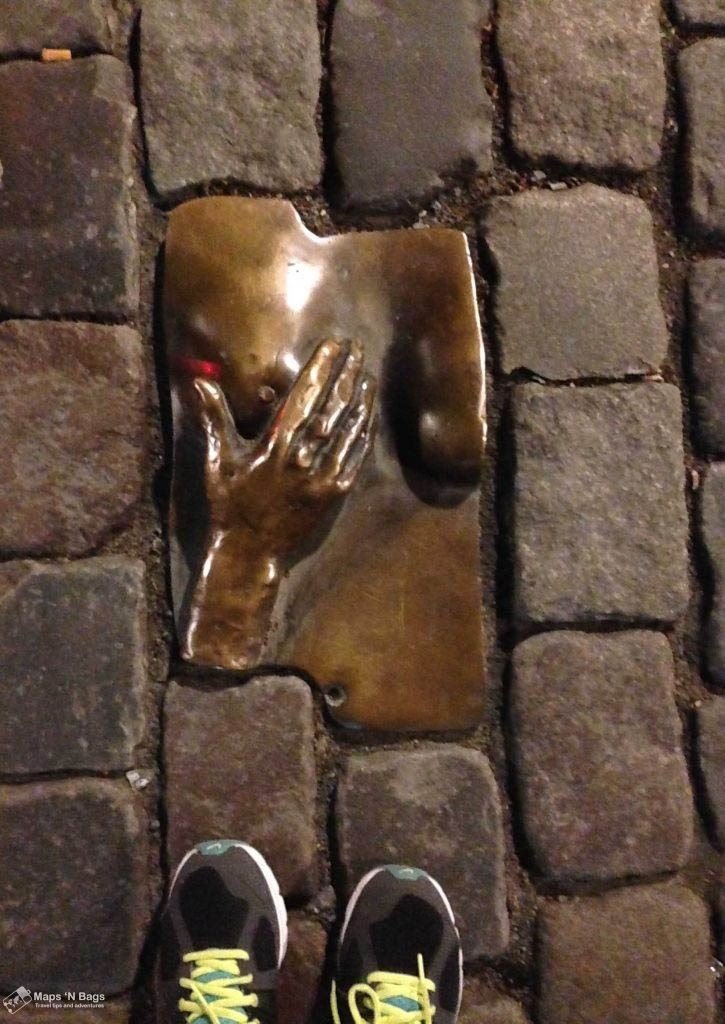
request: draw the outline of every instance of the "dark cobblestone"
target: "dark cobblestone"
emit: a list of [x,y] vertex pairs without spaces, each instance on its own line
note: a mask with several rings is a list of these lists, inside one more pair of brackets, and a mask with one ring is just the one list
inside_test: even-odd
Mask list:
[[72,769],[119,770],[132,766],[136,747],[144,735],[145,641],[144,563],[122,556],[107,556],[59,566],[28,562],[7,562],[0,569],[0,773],[33,773]]
[[321,923],[294,913],[289,920],[289,939],[287,951],[280,973],[277,1000],[277,1024],[306,1024],[311,1021],[313,1012],[319,993],[327,945],[327,934]]
[[442,176],[463,170],[491,170],[492,105],[483,84],[480,55],[481,31],[488,5],[478,0],[448,0],[444,19],[437,0],[384,0],[341,0],[335,7],[331,48],[337,136],[335,150],[346,201],[353,204],[390,205],[408,198],[422,200],[443,183]]
[[0,831],[0,861],[4,866],[0,882],[0,943],[3,949],[0,983],[5,994],[20,984],[46,992],[71,990],[96,991],[109,995],[130,987],[136,971],[143,929],[147,923],[145,819],[135,796],[125,781],[78,780],[0,787],[0,805],[3,827]]
[[687,536],[680,396],[676,386],[649,383],[577,389],[522,385],[514,389],[513,414],[516,467],[513,518],[516,614],[520,624],[574,624],[584,622],[671,622],[683,612],[688,598]]
[[77,555],[89,551],[113,528],[119,525],[141,494],[145,406],[144,371],[140,336],[130,328],[74,323],[11,321],[0,324],[0,445],[14,456],[0,462],[0,550],[5,554],[52,554]]
[[665,101],[665,81],[659,30],[659,4],[652,0],[642,0],[635,15],[629,0],[499,0],[497,38],[508,86],[510,106],[510,132],[515,149],[534,162],[550,159],[596,169],[614,167],[639,172],[653,166],[659,160]]
[[718,686],[725,687],[725,463],[710,465],[703,487],[701,499],[701,530],[712,577],[712,600],[706,627],[706,663],[709,675]]
[[59,48],[69,48],[74,51],[109,50],[111,43],[110,13],[101,0],[33,0],[29,3],[16,0],[0,0],[0,57],[38,54],[44,47]]
[[340,778],[336,809],[336,821],[339,853],[349,891],[367,871],[382,863],[409,863],[426,869],[445,887],[461,929],[465,957],[496,956],[507,947],[509,936],[504,870],[501,810],[495,781],[487,760],[479,752],[449,745],[433,749],[355,754],[348,758]]
[[0,195],[0,312],[6,315],[38,316],[61,314],[122,318],[134,314],[138,301],[138,254],[136,244],[135,209],[131,199],[133,108],[130,102],[130,74],[115,57],[101,56],[52,64],[18,61],[0,66],[0,159],[3,171]]
[[710,970],[710,935],[707,909],[700,899],[686,889],[672,884],[620,890],[603,896],[556,904],[547,902],[539,915],[539,1024],[686,1024],[712,1024],[714,1017],[713,975]]
[[694,403],[697,416],[698,436],[702,450],[709,455],[725,455],[725,260],[703,260],[695,264],[690,273],[688,292],[691,324],[692,364],[694,391]]
[[292,191],[316,186],[321,174],[321,151],[314,120],[320,80],[321,66],[314,0],[268,0],[264,3],[227,4],[224,0],[145,0],[141,22],[141,77],[143,117],[153,183],[162,196],[198,183],[227,178],[270,190]]
[[685,138],[686,170],[689,187],[689,210],[693,231],[725,242],[725,95],[721,85],[725,77],[725,39],[710,39],[697,42],[679,54],[679,77],[685,112]]
[[[315,830],[316,783],[313,744],[312,700],[308,685],[295,678],[264,677],[246,684],[221,690],[198,691],[172,682],[165,703],[165,756],[169,859],[176,864],[188,849],[201,840],[237,837],[259,848],[270,863],[285,895],[309,895],[317,886],[317,852]],[[205,742],[200,757],[200,730],[214,741]]]
[[643,201],[592,185],[561,192],[533,191],[494,200],[484,218],[485,240],[497,269],[495,296],[496,334],[502,369],[508,374],[522,367],[549,379],[588,377],[619,377],[656,370],[666,356],[668,340],[664,317],[658,298],[658,275],[651,217]]
[[516,1001],[489,988],[484,984],[476,980],[467,980],[465,984],[459,1020],[461,1024],[528,1024],[528,1019],[520,1005]]
[[708,805],[714,831],[720,848],[725,851],[725,697],[717,697],[699,708],[697,717],[698,735],[698,747],[700,766],[705,785]]
[[680,22],[692,28],[713,29],[725,27],[725,0],[674,0],[674,5]]
[[605,636],[556,630],[527,639],[514,650],[511,727],[523,818],[529,844],[544,876],[563,884],[572,881],[608,881],[632,875],[644,876],[685,866],[693,839],[693,804],[681,742],[681,728],[674,700],[674,663],[667,639],[659,634],[637,631]]

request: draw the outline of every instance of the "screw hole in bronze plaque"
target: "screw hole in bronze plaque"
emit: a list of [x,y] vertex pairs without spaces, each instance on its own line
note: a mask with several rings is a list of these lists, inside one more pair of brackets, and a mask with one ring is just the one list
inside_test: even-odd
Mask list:
[[342,706],[347,701],[347,692],[344,686],[340,684],[334,684],[325,689],[324,694],[325,700],[330,707],[337,708]]
[[261,403],[270,404],[276,400],[277,396],[275,389],[267,385],[262,385],[259,389],[258,393]]

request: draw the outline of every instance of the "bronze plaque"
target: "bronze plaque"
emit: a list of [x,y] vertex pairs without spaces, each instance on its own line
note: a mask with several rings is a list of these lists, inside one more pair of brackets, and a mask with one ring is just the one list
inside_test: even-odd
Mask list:
[[469,727],[480,720],[485,690],[479,567],[478,481],[485,440],[483,349],[467,240],[461,232],[442,228],[353,233],[320,239],[306,230],[290,202],[218,196],[188,202],[171,212],[165,250],[164,313],[174,419],[174,461],[171,520],[173,597],[181,655],[195,664],[235,670],[284,665],[307,674],[325,693],[332,715],[344,725],[389,730],[443,730]]

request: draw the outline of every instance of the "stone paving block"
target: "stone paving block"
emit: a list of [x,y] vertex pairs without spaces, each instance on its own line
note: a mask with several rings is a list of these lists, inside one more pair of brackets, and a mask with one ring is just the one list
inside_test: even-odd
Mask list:
[[725,259],[710,259],[696,263],[691,270],[688,289],[694,397],[698,436],[702,450],[709,455],[725,455]]
[[492,105],[483,85],[480,50],[482,27],[489,7],[478,0],[448,0],[443,18],[438,0],[340,0],[334,11],[331,50],[336,129],[335,153],[345,201],[354,204],[389,206],[408,198],[421,200],[443,184],[444,175],[461,171],[487,171],[491,169]]
[[668,335],[658,296],[658,273],[651,215],[643,201],[591,184],[562,192],[532,191],[492,201],[483,220],[484,237],[498,274],[495,292],[496,334],[502,369],[508,374],[522,367],[546,378],[558,380],[582,377],[618,377],[655,371],[667,355]]
[[144,692],[146,683],[144,570],[142,561],[120,556],[107,556],[61,565],[17,561],[2,564],[0,572],[0,773],[33,773],[76,769],[107,771],[125,769],[133,765],[134,752],[145,731]]
[[123,780],[70,779],[0,787],[0,814],[3,824],[0,834],[0,945],[4,952],[0,966],[0,985],[6,994],[22,983],[32,991],[63,992],[67,989],[100,992],[108,996],[132,986],[148,915],[146,822],[138,797]]
[[478,979],[466,978],[464,982],[464,988],[459,1020],[461,1024],[528,1024],[528,1018],[520,1004],[513,999],[490,988]]
[[110,9],[100,0],[34,0],[27,2],[16,0],[0,0],[0,57],[6,58],[15,56],[39,54],[43,48],[69,48],[75,53],[110,49],[111,43]]
[[4,554],[82,554],[95,547],[111,529],[119,525],[139,498],[142,484],[145,392],[141,339],[133,329],[82,323],[25,321],[0,323],[0,446],[13,457],[0,461],[0,550]]
[[544,905],[538,919],[539,1024],[687,1024],[714,1024],[714,976],[710,970],[710,933],[707,909],[701,900],[690,891],[674,884],[624,889],[601,896]]
[[264,3],[229,4],[226,0],[145,0],[141,21],[141,88],[143,116],[152,180],[161,196],[207,181],[227,178],[267,190],[292,191],[316,186],[323,166],[315,119],[321,72],[320,48],[314,0],[268,0]]
[[131,93],[129,73],[118,59],[106,55],[50,64],[30,61],[11,62],[0,67],[0,160],[3,170],[0,198],[0,311],[3,315],[40,316],[51,314],[87,315],[115,319],[133,315],[138,303],[138,262],[135,209],[131,196],[135,109],[129,101]]
[[725,0],[674,0],[674,7],[680,22],[691,28],[712,29],[725,27]]
[[280,973],[277,997],[277,1024],[307,1024],[311,1021],[316,1002],[320,994],[321,981],[327,946],[327,932],[318,921],[292,913],[289,918],[289,939],[287,951]]
[[528,383],[513,389],[513,420],[516,469],[514,482],[513,523],[516,616],[520,624],[574,624],[584,622],[672,622],[682,613],[688,600],[687,517],[684,496],[684,475],[680,395],[673,385],[648,383],[585,388],[552,388]]
[[717,697],[699,707],[697,718],[699,764],[704,781],[708,806],[715,834],[719,847],[725,851],[725,697]]
[[725,76],[725,38],[700,40],[679,53],[679,80],[685,115],[685,155],[689,194],[689,210],[692,228],[696,233],[721,241],[725,240],[725,93],[721,87]]
[[259,848],[272,867],[285,895],[309,895],[317,886],[317,849],[315,827],[316,777],[314,760],[312,698],[308,685],[293,677],[263,677],[242,685],[220,690],[197,690],[172,682],[165,703],[165,754],[169,860],[176,864],[190,847],[203,839],[238,838]]
[[512,660],[511,729],[521,810],[528,842],[540,870],[548,878],[564,885],[573,881],[609,881],[633,875],[641,876],[677,869],[687,864],[693,833],[693,803],[681,741],[681,728],[674,699],[674,661],[665,636],[641,630],[603,636],[556,630],[529,638],[515,648]]
[[702,490],[701,501],[701,532],[711,572],[712,590],[712,601],[706,626],[705,659],[708,672],[712,680],[721,687],[725,687],[725,462],[710,465]]
[[487,759],[478,752],[453,745],[435,748],[412,751],[384,751],[350,756],[340,776],[336,803],[336,826],[339,852],[348,891],[373,867],[387,863],[406,863],[426,869],[440,882],[450,898],[461,932],[465,957],[500,955],[508,945],[509,929],[506,901],[502,820],[498,791]]
[[509,102],[509,131],[514,147],[525,157],[536,162],[550,159],[594,169],[618,167],[630,171],[642,171],[655,165],[659,159],[666,93],[659,23],[659,4],[654,0],[560,0],[499,0],[497,40],[508,88]]

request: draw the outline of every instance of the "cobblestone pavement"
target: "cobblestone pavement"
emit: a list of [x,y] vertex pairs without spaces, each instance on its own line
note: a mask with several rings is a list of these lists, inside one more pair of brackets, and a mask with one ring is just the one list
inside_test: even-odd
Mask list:
[[[442,19],[439,0],[273,0],[261,4],[217,0],[0,0],[0,553],[0,988],[102,991],[111,1005],[82,1014],[87,1024],[152,1020],[148,992],[155,912],[173,860],[194,840],[232,833],[259,844],[277,871],[292,912],[292,941],[281,993],[281,1024],[301,1024],[322,1016],[326,948],[346,888],[373,863],[396,859],[420,861],[447,885],[462,926],[468,964],[463,1024],[712,1024],[725,1018],[716,1000],[725,903],[725,5],[718,0],[501,0],[448,0]],[[346,734],[331,725],[306,684],[288,675],[220,689],[178,667],[171,628],[164,528],[168,490],[168,410],[162,357],[155,344],[155,278],[167,211],[185,198],[212,193],[290,195],[311,229],[322,234],[371,227],[450,225],[467,232],[473,253],[488,352],[490,440],[483,481],[483,596],[488,643],[486,720],[470,734],[408,738]],[[21,1020],[80,1019],[80,1014],[34,1007]],[[42,47],[71,48],[73,61],[41,62]]]

